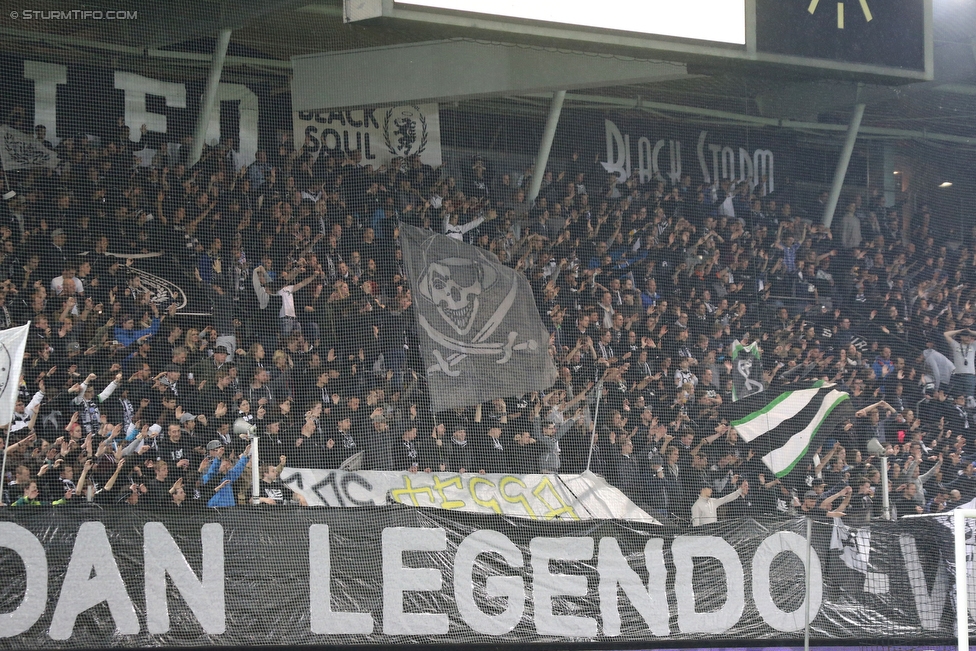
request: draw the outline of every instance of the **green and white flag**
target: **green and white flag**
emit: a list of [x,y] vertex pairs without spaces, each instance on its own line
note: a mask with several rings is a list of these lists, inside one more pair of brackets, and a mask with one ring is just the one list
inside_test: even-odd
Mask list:
[[761,392],[764,388],[762,372],[761,355],[757,341],[745,346],[737,338],[732,345],[732,392],[733,402]]
[[779,478],[786,477],[807,454],[819,433],[830,434],[836,426],[853,415],[854,410],[848,394],[835,388],[834,384],[818,382],[809,388],[785,391],[769,402],[767,393],[756,394],[733,404],[729,413],[730,425],[736,429],[740,438],[760,456],[764,464]]

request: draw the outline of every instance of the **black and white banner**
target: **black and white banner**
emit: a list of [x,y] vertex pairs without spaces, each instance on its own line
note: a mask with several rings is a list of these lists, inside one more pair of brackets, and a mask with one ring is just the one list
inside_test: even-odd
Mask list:
[[[6,118],[13,129],[0,133],[4,170],[39,167],[54,167],[59,163],[56,155],[34,139],[34,126],[46,127],[45,138],[56,147],[65,138],[86,137],[90,140],[112,141],[119,137],[118,120],[129,126],[128,136],[142,165],[148,165],[165,143],[167,152],[161,164],[173,166],[180,160],[179,151],[183,138],[192,135],[206,81],[190,73],[183,79],[169,77],[162,79],[142,74],[146,69],[140,65],[138,72],[87,65],[65,58],[63,63],[30,60],[11,54],[0,55],[0,84],[15,107]],[[257,80],[244,83],[219,82],[214,105],[207,118],[206,143],[213,144],[219,139],[234,141],[234,151],[230,154],[236,168],[254,162],[261,133],[266,147],[274,142],[274,133],[284,106],[268,84]],[[150,4],[139,9],[141,22],[150,22]],[[16,139],[19,132],[28,134],[26,140]]]
[[419,156],[424,164],[437,168],[442,163],[441,140],[438,104],[420,104],[389,107],[360,107],[342,110],[299,111],[292,114],[295,146],[305,145],[306,151],[317,157],[324,151],[341,157],[358,150],[361,155],[360,165],[370,165],[375,168],[389,164],[394,157]]
[[56,153],[31,136],[7,126],[0,126],[0,163],[5,171],[12,171],[22,169],[44,168],[55,169],[59,163],[59,159]]
[[[445,643],[609,642],[666,644],[693,640],[753,642],[802,638],[805,617],[804,564],[807,557],[804,520],[737,520],[686,530],[623,522],[538,522],[497,516],[396,507],[375,509],[275,508],[169,512],[29,508],[4,510],[0,527],[0,633],[5,648],[88,648],[164,646]],[[812,547],[810,616],[814,641],[877,638],[917,644],[953,636],[950,566],[951,534],[941,523],[915,521],[849,531],[839,550],[830,550],[830,524],[816,525]]]

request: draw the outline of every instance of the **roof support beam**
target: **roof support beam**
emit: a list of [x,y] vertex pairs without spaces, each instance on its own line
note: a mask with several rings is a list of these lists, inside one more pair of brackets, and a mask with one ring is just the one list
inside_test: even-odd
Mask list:
[[855,106],[854,113],[849,124],[846,139],[834,175],[831,189],[823,217],[823,224],[829,228],[831,226],[843,186],[866,107],[862,102]]
[[549,157],[566,94],[565,89],[554,92],[542,140],[540,144],[535,163],[532,180],[527,198],[529,202],[534,202],[540,191]]
[[[798,130],[844,132],[848,129],[847,125],[768,118],[725,111],[649,101],[642,99],[573,94],[567,94],[566,101],[571,103],[586,104],[592,107],[616,107],[633,110],[637,109],[697,116],[741,124],[785,128]],[[976,147],[976,137],[957,136],[935,132],[862,126],[859,130],[860,136],[875,136],[889,138],[936,141]],[[530,95],[528,96],[548,99],[547,95]]]
[[232,31],[228,29],[224,29],[219,32],[203,97],[200,103],[198,116],[194,131],[194,135],[192,149],[188,160],[189,166],[195,165],[200,159],[211,113],[214,107],[223,66]]
[[545,48],[465,40],[448,40],[297,57],[293,59],[292,101],[295,110],[302,111],[411,102],[454,101],[478,97],[543,92],[549,98],[554,91],[674,80],[688,78],[685,64],[661,61],[605,56]]

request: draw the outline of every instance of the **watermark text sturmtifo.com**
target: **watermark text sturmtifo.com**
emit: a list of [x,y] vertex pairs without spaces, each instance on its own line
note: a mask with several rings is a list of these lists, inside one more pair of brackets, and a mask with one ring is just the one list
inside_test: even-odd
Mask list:
[[10,12],[8,16],[12,19],[29,20],[138,20],[138,11],[118,10],[87,10],[83,9],[61,10],[41,10],[24,9]]

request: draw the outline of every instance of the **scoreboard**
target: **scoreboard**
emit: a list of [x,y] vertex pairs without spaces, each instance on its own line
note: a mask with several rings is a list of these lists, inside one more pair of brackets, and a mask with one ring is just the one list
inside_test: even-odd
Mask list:
[[450,27],[452,34],[500,32],[505,40],[571,47],[575,44],[613,54],[642,55],[701,63],[720,60],[781,66],[898,81],[921,81],[933,79],[932,0],[619,0],[609,3],[592,0],[343,0],[345,22],[364,20],[419,21]]
[[571,25],[594,29],[606,29],[640,34],[682,38],[745,45],[746,41],[746,0],[618,0],[609,4],[572,0],[396,0],[397,5],[466,12],[515,19]]
[[925,0],[756,0],[756,43],[758,52],[820,60],[844,64],[884,67],[907,71],[926,72],[926,35],[932,33],[926,22],[931,20],[931,4],[927,10]]

